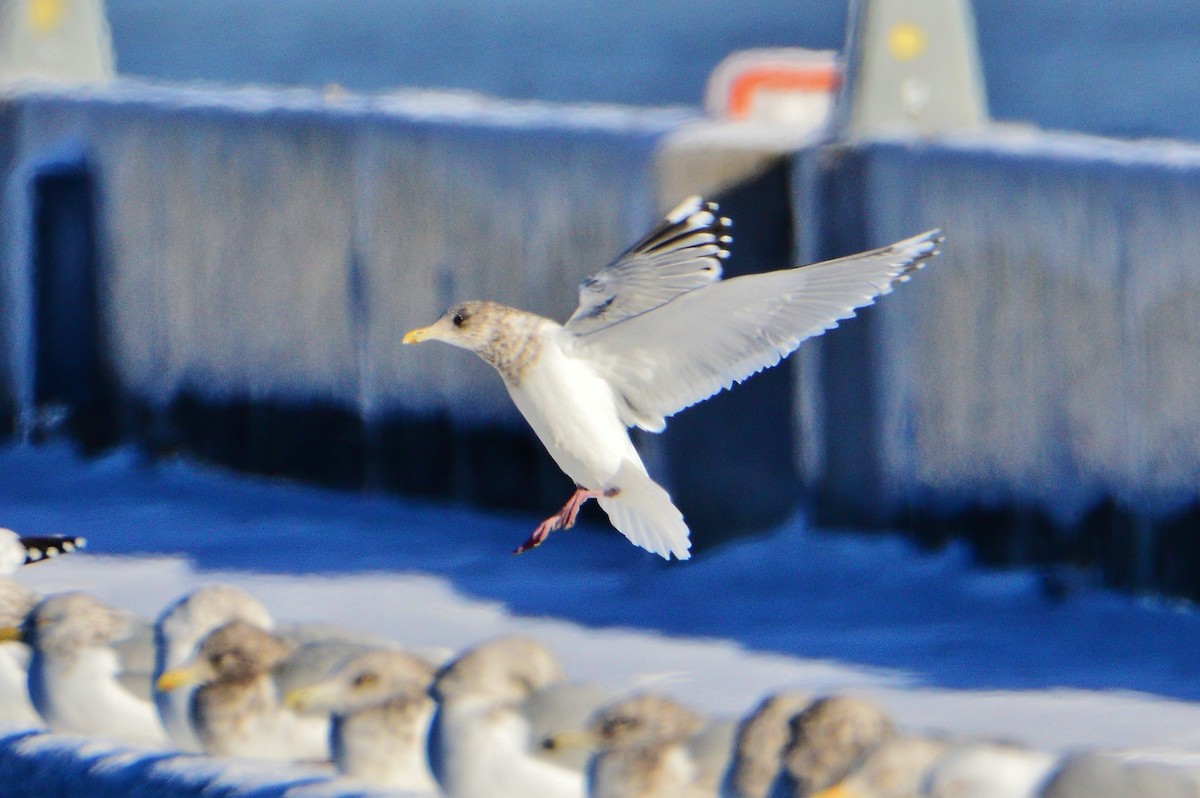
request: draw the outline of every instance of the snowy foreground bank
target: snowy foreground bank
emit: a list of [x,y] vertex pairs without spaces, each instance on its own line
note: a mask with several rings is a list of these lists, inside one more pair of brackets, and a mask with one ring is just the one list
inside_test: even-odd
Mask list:
[[[1036,573],[986,573],[971,568],[960,550],[924,555],[897,538],[815,533],[797,519],[769,537],[729,545],[689,563],[666,564],[631,547],[615,533],[596,524],[554,537],[543,548],[517,559],[507,554],[537,519],[480,513],[393,498],[334,493],[235,477],[184,464],[143,464],[129,452],[85,463],[61,447],[0,449],[0,523],[27,534],[58,533],[87,535],[90,553],[22,570],[20,580],[38,591],[86,590],[112,604],[149,617],[191,587],[217,581],[241,585],[259,597],[280,621],[326,622],[448,654],[490,637],[518,630],[535,636],[559,656],[571,678],[626,690],[664,691],[711,715],[742,716],[772,689],[849,690],[874,698],[906,729],[1005,739],[1056,752],[1101,749],[1140,759],[1195,764],[1200,747],[1200,618],[1193,609],[1081,589],[1057,603],[1046,600]],[[0,793],[39,794],[38,778],[87,784],[94,794],[147,795],[330,795],[354,788],[318,770],[237,763],[19,732],[0,735]]]

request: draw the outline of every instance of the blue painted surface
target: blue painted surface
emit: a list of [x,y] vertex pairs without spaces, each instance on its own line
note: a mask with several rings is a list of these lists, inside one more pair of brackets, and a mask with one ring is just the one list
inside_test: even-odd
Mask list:
[[[119,71],[159,79],[320,86],[333,82],[355,90],[376,91],[412,86],[466,89],[508,97],[570,101],[699,105],[707,74],[731,50],[781,45],[840,50],[844,40],[846,3],[833,0],[804,3],[786,1],[678,0],[651,4],[612,0],[581,4],[534,0],[483,3],[467,0],[305,0],[302,13],[291,0],[108,0]],[[1200,6],[1191,0],[1130,3],[1117,0],[974,0],[980,51],[993,114],[998,118],[1105,135],[1200,138]]]

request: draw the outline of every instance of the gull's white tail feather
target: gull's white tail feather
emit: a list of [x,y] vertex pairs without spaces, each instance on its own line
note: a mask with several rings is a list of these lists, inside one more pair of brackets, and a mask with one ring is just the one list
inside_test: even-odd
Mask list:
[[689,530],[679,510],[675,507],[666,491],[633,462],[626,460],[609,484],[620,489],[620,493],[612,497],[599,497],[598,502],[608,515],[612,525],[636,545],[668,559],[672,555],[681,560],[690,558]]

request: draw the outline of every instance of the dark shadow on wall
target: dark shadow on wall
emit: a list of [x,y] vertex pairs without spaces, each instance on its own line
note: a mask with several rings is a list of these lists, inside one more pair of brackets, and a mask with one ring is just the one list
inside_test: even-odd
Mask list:
[[[787,360],[671,418],[662,437],[669,491],[690,525],[694,546],[698,552],[717,544],[777,526],[793,514],[801,495],[794,450],[792,361]],[[733,242],[723,272],[724,278],[791,267],[794,247],[788,159],[780,159],[775,165],[755,177],[722,191],[716,198],[722,215],[733,219]]]
[[32,240],[31,263],[34,321],[34,402],[39,424],[34,437],[63,426],[87,451],[97,451],[117,442],[113,381],[106,362],[106,351],[98,295],[101,265],[96,230],[96,199],[93,179],[85,163],[52,166],[34,176],[32,183]]

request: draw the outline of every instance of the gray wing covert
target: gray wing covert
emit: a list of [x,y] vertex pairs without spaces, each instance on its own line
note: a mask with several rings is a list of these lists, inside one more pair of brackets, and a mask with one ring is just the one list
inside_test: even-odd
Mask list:
[[595,331],[659,306],[681,294],[712,283],[721,276],[721,263],[728,255],[730,219],[719,217],[717,204],[693,195],[670,212],[648,233],[610,264],[583,282],[579,289],[579,305],[565,325],[566,329],[579,334]]

